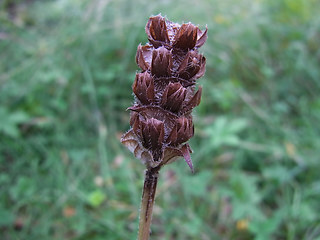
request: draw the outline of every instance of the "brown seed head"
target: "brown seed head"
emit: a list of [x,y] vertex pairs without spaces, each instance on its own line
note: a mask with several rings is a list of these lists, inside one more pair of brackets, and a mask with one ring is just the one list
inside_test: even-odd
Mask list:
[[153,168],[158,168],[173,161],[179,156],[183,157],[191,169],[193,169],[190,153],[192,152],[187,142],[194,134],[194,127],[191,114],[192,109],[200,104],[202,88],[195,92],[195,86],[196,80],[204,75],[206,62],[205,57],[198,53],[197,49],[203,45],[207,37],[207,29],[203,32],[197,27],[190,23],[180,25],[166,20],[166,19],[159,15],[150,18],[146,26],[146,32],[148,36],[149,43],[143,46],[139,45],[137,50],[136,61],[142,71],[137,73],[132,88],[136,97],[134,105],[130,107],[131,113],[130,123],[131,129],[122,137],[121,142],[133,152],[137,158],[141,159],[148,169]]

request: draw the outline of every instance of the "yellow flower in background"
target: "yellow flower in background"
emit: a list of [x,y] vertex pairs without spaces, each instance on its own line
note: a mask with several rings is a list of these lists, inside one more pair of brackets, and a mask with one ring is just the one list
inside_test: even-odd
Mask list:
[[241,219],[237,221],[236,225],[236,229],[242,231],[244,231],[248,229],[249,223],[248,219]]

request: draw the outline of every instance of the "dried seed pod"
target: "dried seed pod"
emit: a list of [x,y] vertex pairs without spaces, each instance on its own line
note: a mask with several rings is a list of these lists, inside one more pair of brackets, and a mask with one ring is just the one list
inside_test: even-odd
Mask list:
[[178,76],[184,79],[197,79],[203,76],[205,71],[205,65],[206,61],[204,57],[196,52],[194,51],[189,51],[184,59],[181,63],[178,69]]
[[184,24],[180,27],[175,36],[175,39],[173,43],[173,46],[177,48],[183,49],[185,50],[194,48],[196,44],[197,40],[197,29],[199,29],[192,24],[190,23],[186,24]]
[[148,70],[150,67],[152,53],[153,47],[148,45],[142,46],[141,47],[141,43],[138,47],[136,57],[136,61],[139,67],[144,71]]
[[162,95],[161,105],[162,107],[175,113],[179,111],[181,108],[186,96],[187,90],[187,89],[183,87],[180,83],[169,83],[165,89]]
[[191,111],[192,109],[200,104],[201,98],[202,88],[200,85],[198,90],[191,99],[187,102],[182,111],[185,112]]
[[148,38],[150,42],[154,47],[158,47],[169,43],[169,38],[166,25],[165,19],[159,15],[158,16],[152,17],[149,20],[146,26],[146,32],[148,36]]
[[137,50],[136,61],[142,72],[137,74],[132,88],[136,97],[136,101],[133,106],[129,108],[131,112],[130,124],[131,128],[127,133],[122,136],[121,142],[128,147],[131,152],[145,164],[148,169],[158,168],[173,161],[179,157],[183,157],[191,169],[193,169],[190,153],[192,152],[187,142],[194,134],[194,128],[191,113],[192,109],[200,104],[202,88],[195,92],[195,86],[196,80],[204,74],[206,61],[204,56],[198,53],[197,49],[203,45],[207,37],[207,29],[203,32],[197,27],[190,23],[180,25],[166,20],[166,19],[159,15],[150,18],[146,26],[146,32],[148,36],[149,43],[143,46],[139,45]]
[[171,72],[172,64],[172,59],[171,52],[164,47],[160,47],[158,48],[153,50],[152,56],[151,71],[152,75],[154,75],[157,77],[165,77],[170,76]]
[[142,121],[140,126],[143,131],[141,131],[141,134],[142,144],[145,148],[150,150],[152,153],[153,157],[156,162],[161,158],[162,152],[162,147],[164,143],[164,126],[163,122],[153,118],[149,119],[145,120],[147,121]]
[[151,75],[146,71],[146,72],[136,74],[136,77],[132,88],[134,93],[141,103],[146,105],[151,103],[154,102],[155,98],[154,88],[153,79]]
[[185,117],[180,117],[182,118],[177,119],[176,123],[173,128],[167,140],[168,143],[173,146],[176,146],[185,142],[189,140],[194,134],[194,127],[191,119],[189,119]]

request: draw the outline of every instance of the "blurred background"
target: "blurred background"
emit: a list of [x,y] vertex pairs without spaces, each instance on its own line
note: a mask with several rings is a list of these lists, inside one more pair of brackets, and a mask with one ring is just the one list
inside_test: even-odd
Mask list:
[[134,60],[138,43],[146,44],[147,40],[144,28],[149,16],[160,13],[172,21],[181,23],[191,21],[202,29],[208,26],[208,41],[200,50],[207,58],[207,74],[197,82],[204,87],[202,101],[194,113],[195,135],[191,141],[195,171],[193,175],[182,159],[161,169],[154,213],[151,239],[206,240],[216,239],[257,240],[320,240],[320,54],[320,0],[181,0],[137,1],[123,0],[0,0],[0,240],[32,239],[121,240],[136,240],[144,167],[119,141],[120,137],[129,127],[129,112],[124,110],[134,102],[131,87],[138,68]]

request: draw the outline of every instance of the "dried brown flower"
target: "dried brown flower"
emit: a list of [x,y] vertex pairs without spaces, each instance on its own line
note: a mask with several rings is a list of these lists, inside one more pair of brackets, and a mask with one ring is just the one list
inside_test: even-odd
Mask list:
[[196,80],[204,75],[206,60],[204,56],[198,53],[198,48],[202,46],[206,40],[207,36],[207,29],[203,32],[197,27],[190,23],[180,25],[169,21],[159,15],[150,18],[146,26],[146,32],[148,36],[149,43],[143,46],[139,45],[137,50],[136,61],[142,71],[137,73],[132,88],[135,95],[135,102],[133,106],[129,108],[131,111],[131,116],[130,121],[131,129],[123,135],[121,141],[137,158],[141,159],[148,169],[157,168],[157,169],[181,156],[185,159],[190,168],[193,170],[192,162],[190,157],[191,149],[187,142],[194,134],[194,128],[191,115],[192,109],[200,104],[202,88],[195,91]]

